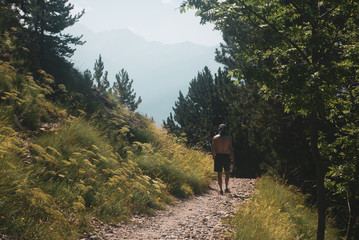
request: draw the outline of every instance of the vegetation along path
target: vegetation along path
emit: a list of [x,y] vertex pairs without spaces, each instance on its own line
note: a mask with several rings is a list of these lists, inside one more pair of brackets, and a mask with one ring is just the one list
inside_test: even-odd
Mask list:
[[223,224],[223,219],[234,214],[238,206],[246,201],[251,195],[255,186],[255,180],[251,179],[231,178],[230,183],[231,192],[224,195],[219,195],[217,191],[218,188],[216,182],[213,182],[208,192],[199,196],[194,196],[185,200],[178,199],[175,205],[170,207],[166,210],[162,210],[151,216],[134,216],[129,223],[123,223],[115,225],[109,225],[100,223],[96,223],[96,228],[95,232],[82,239],[102,239],[106,240],[125,239],[227,239],[231,230],[230,226]]

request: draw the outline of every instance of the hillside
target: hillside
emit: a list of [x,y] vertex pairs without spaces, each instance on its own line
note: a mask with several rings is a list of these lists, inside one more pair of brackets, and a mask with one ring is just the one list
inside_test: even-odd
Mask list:
[[[171,195],[183,197],[204,191],[208,186],[211,175],[211,161],[205,154],[188,149],[155,126],[153,122],[142,116],[134,113],[102,96],[97,97],[112,107],[94,114],[89,114],[79,108],[71,114],[67,106],[58,107],[56,103],[49,100],[53,92],[49,85],[38,85],[44,79],[34,79],[30,76],[21,74],[10,63],[0,61],[0,77],[2,101],[0,107],[1,116],[0,123],[0,150],[1,154],[0,171],[0,197],[1,233],[17,236],[28,239],[76,239],[80,233],[88,229],[92,216],[109,222],[127,219],[133,213],[145,213],[171,202]],[[93,97],[100,93],[95,91]],[[100,108],[104,104],[99,102]],[[68,92],[62,97],[72,93]]]
[[[157,127],[153,121],[128,109],[113,91],[95,88],[91,81],[73,67],[60,52],[53,52],[53,48],[46,48],[46,44],[39,47],[40,42],[34,41],[28,33],[29,29],[23,28],[12,8],[0,4],[0,50],[0,234],[23,239],[76,239],[91,228],[90,224],[93,218],[109,223],[126,220],[135,213],[149,213],[156,209],[160,209],[173,201],[173,196],[182,198],[205,191],[208,187],[212,176],[211,160],[206,154],[186,148],[181,139],[176,139]],[[65,40],[59,48],[65,46]]]
[[188,84],[197,73],[207,65],[215,73],[221,65],[214,61],[215,50],[217,46],[209,47],[187,42],[176,44],[166,44],[152,41],[148,41],[127,29],[121,29],[103,32],[94,33],[82,25],[77,24],[67,31],[75,35],[83,35],[83,40],[87,41],[83,46],[79,46],[71,59],[74,63],[76,68],[82,71],[88,69],[92,71],[94,66],[95,61],[101,53],[105,66],[105,70],[109,71],[109,80],[112,84],[115,78],[114,76],[123,68],[128,71],[131,78],[134,79],[134,88],[137,94],[142,97],[143,101],[139,108],[139,112],[146,114],[151,117],[159,124],[166,119],[171,111],[179,91],[187,92]]

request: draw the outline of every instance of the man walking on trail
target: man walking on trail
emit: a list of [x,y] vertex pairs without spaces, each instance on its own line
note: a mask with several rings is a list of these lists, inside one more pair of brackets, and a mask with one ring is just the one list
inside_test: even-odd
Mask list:
[[222,182],[222,172],[224,167],[225,175],[225,192],[230,193],[228,186],[230,175],[230,165],[234,163],[234,155],[232,145],[232,138],[226,134],[227,128],[225,124],[220,124],[218,130],[219,134],[213,137],[212,142],[212,154],[214,161],[214,171],[218,173],[218,182],[220,189],[219,194],[223,195]]

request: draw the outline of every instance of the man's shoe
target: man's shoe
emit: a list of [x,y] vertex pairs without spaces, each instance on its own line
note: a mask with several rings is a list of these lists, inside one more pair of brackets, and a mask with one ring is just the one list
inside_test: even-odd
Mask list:
[[220,195],[223,195],[223,190],[221,190],[217,193]]
[[225,190],[225,193],[231,193],[229,189],[227,187]]

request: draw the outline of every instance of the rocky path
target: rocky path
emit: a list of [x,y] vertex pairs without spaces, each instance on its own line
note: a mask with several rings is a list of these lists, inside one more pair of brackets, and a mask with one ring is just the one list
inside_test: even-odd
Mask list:
[[230,183],[231,193],[223,195],[218,195],[216,182],[213,182],[209,191],[205,194],[198,196],[194,196],[185,200],[177,200],[174,206],[169,206],[167,210],[162,210],[151,216],[134,216],[129,223],[110,225],[97,223],[95,231],[87,237],[80,240],[95,239],[107,240],[130,239],[223,239],[227,239],[231,231],[230,226],[223,224],[222,220],[231,215],[236,211],[237,207],[248,199],[254,190],[255,184],[255,180],[251,179],[231,178]]

